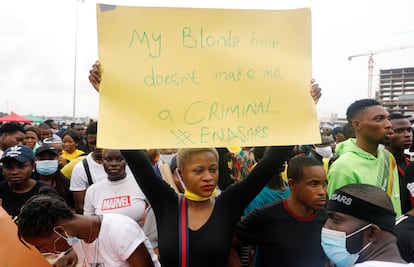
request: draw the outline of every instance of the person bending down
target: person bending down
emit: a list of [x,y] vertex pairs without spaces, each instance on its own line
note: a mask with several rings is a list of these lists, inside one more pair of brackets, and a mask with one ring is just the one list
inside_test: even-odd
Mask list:
[[26,202],[17,218],[16,222],[18,227],[18,237],[22,242],[31,244],[43,252],[59,253],[73,248],[80,262],[85,266],[149,267],[160,267],[157,257],[153,252],[152,247],[141,229],[137,223],[129,217],[118,214],[106,214],[102,216],[86,216],[75,214],[67,205],[63,199],[55,195],[45,194],[47,195],[40,194],[33,197]]

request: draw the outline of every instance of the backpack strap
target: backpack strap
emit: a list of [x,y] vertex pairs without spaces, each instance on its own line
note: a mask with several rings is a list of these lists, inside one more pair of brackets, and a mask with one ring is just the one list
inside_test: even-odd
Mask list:
[[188,251],[189,245],[188,228],[188,224],[187,199],[183,196],[185,195],[181,195],[181,197],[179,197],[179,220],[178,225],[179,229],[179,267],[188,267]]
[[88,180],[88,182],[89,186],[93,184],[93,183],[89,167],[88,163],[86,158],[85,157],[82,161],[84,167]]

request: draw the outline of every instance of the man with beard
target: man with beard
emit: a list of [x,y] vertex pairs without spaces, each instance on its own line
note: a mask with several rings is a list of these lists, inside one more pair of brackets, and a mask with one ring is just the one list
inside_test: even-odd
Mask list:
[[404,150],[409,148],[412,143],[412,129],[410,121],[406,117],[399,113],[392,113],[389,118],[391,122],[394,135],[390,138],[390,142],[385,148],[392,153],[396,160],[398,170],[399,178],[400,194],[402,214],[409,211],[413,208],[411,204],[410,196],[410,192],[407,187],[409,182],[413,182],[411,176],[411,181],[405,178],[405,173],[408,166],[410,162],[409,158],[405,155]]
[[351,138],[337,145],[336,152],[339,157],[332,165],[328,173],[328,195],[332,195],[336,189],[348,184],[357,184],[362,183],[377,186],[383,189],[391,199],[397,215],[401,215],[400,188],[399,189],[398,168],[394,156],[380,145],[388,141],[393,134],[392,125],[389,119],[389,115],[385,108],[381,106],[379,102],[373,99],[362,99],[356,101],[349,106],[347,110],[347,120],[354,130],[356,138]]

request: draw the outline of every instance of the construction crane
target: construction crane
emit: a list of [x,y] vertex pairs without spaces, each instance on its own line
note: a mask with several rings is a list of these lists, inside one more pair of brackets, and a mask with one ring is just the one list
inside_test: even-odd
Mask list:
[[368,56],[368,98],[372,98],[372,83],[373,73],[374,63],[373,56],[376,54],[390,52],[398,50],[410,48],[414,47],[414,45],[409,45],[407,46],[402,46],[390,48],[383,49],[374,51],[370,51],[365,53],[360,54],[352,55],[348,57],[348,60],[351,60],[356,57],[367,56]]

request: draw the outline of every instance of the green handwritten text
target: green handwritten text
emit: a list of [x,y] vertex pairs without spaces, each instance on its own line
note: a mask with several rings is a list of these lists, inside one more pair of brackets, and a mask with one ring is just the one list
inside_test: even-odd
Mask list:
[[184,27],[182,30],[182,45],[187,48],[199,48],[222,47],[238,47],[240,40],[239,36],[234,36],[231,30],[224,34],[219,34],[205,33],[203,27],[196,31],[189,27]]
[[241,118],[249,116],[259,116],[268,113],[277,113],[277,111],[271,109],[271,102],[272,100],[270,96],[267,100],[260,100],[245,104],[235,105],[228,105],[220,104],[217,102],[209,103],[201,101],[196,101],[190,104],[187,108],[184,115],[184,122],[189,125],[193,125],[204,122],[213,121],[217,121],[229,119]]
[[200,83],[197,77],[196,71],[194,69],[191,71],[187,73],[179,73],[175,72],[169,73],[159,73],[155,71],[154,67],[151,67],[151,71],[149,75],[144,76],[144,82],[145,86],[151,86],[170,85],[179,86],[185,84],[189,84],[196,85]]
[[129,48],[132,48],[135,43],[137,37],[139,44],[144,45],[146,45],[148,50],[149,50],[149,56],[153,58],[159,58],[161,54],[161,34],[157,34],[157,35],[153,33],[150,34],[144,31],[145,32],[140,33],[137,29],[133,29],[131,38]]

